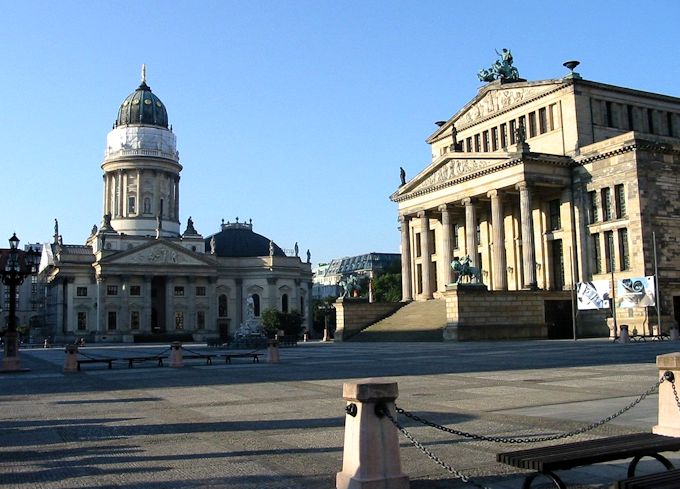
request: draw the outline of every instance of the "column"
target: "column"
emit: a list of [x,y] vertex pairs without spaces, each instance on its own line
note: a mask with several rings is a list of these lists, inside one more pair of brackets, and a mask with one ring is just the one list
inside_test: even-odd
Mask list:
[[[277,294],[277,288],[276,290],[277,278],[275,277],[267,277],[268,291],[268,299],[267,303],[269,308],[274,308],[278,310],[282,310],[278,307]],[[289,297],[289,312],[291,309],[291,302],[292,297]],[[262,305],[264,309],[264,296],[262,299]],[[292,307],[293,308],[297,309],[297,307]]]
[[239,328],[243,321],[243,309],[244,305],[243,286],[243,280],[238,277],[235,281],[236,304],[235,311],[235,329]]
[[179,207],[180,209],[179,200],[179,185],[180,177],[176,175],[175,180],[175,221],[179,222]]
[[103,178],[104,193],[103,198],[103,214],[107,214],[109,206],[108,205],[109,186],[108,183],[108,175],[104,173]]
[[412,275],[412,260],[410,246],[410,216],[406,215],[401,215],[399,218],[401,234],[401,265],[402,287],[402,302],[407,302],[413,300],[411,279]]
[[530,190],[526,182],[520,182],[516,187],[520,193],[520,213],[522,242],[523,274],[524,288],[536,288],[536,282],[534,246],[532,218],[531,197]]
[[165,292],[166,296],[165,311],[165,324],[161,325],[162,331],[167,332],[175,332],[175,319],[174,310],[175,306],[174,287],[174,277],[170,276],[166,276],[166,288]]
[[187,304],[187,317],[185,319],[185,329],[194,332],[198,332],[197,325],[196,290],[196,286],[197,282],[195,277],[191,276],[188,279],[185,293]]
[[129,276],[120,276],[121,285],[120,290],[120,296],[116,299],[120,306],[119,332],[124,332],[129,334],[130,328],[129,293]]
[[101,276],[96,277],[97,285],[97,300],[96,323],[96,329],[97,333],[101,333],[105,331],[104,316],[105,310],[104,299],[105,279]]
[[447,204],[439,206],[438,210],[440,210],[442,214],[441,222],[442,226],[442,234],[441,245],[439,248],[439,253],[441,256],[440,264],[438,269],[442,275],[444,285],[448,284],[452,282],[452,272],[451,263],[452,259],[451,254],[452,249],[451,242],[452,229],[451,228],[451,207]]
[[143,311],[142,323],[140,326],[141,331],[148,333],[152,333],[152,310],[153,306],[152,299],[152,276],[145,276],[144,279],[143,300],[144,304]]
[[429,219],[425,211],[421,211],[416,215],[420,220],[421,240],[420,238],[421,248],[422,280],[422,299],[433,299],[432,286],[432,272],[430,248]]
[[129,217],[128,196],[128,173],[123,171],[122,176],[122,207],[122,217]]
[[501,196],[497,190],[492,190],[486,194],[491,200],[492,234],[492,254],[493,290],[507,290],[507,272],[504,230],[504,220]]
[[480,265],[478,262],[477,219],[475,203],[472,198],[466,198],[462,200],[465,210],[466,226],[465,224],[466,244],[466,254],[469,256],[471,265],[479,269]]
[[141,192],[142,188],[142,170],[137,169],[137,181],[136,202],[136,206],[135,210],[137,216],[141,216],[142,212],[142,196]]
[[120,169],[117,174],[117,194],[118,204],[116,212],[118,217],[123,217],[123,210],[124,206],[123,199],[123,173]]

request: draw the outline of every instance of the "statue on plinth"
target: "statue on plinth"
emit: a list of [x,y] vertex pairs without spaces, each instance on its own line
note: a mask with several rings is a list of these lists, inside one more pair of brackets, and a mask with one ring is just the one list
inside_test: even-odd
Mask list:
[[458,284],[462,283],[462,279],[466,278],[468,283],[476,283],[481,284],[481,267],[476,267],[471,265],[471,260],[469,256],[466,256],[465,259],[461,260],[456,256],[451,263],[452,270],[457,273],[457,278],[454,283]]

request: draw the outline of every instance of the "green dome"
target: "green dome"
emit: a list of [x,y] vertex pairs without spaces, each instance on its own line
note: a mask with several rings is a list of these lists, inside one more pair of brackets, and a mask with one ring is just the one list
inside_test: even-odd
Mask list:
[[168,128],[168,118],[166,109],[164,105],[157,96],[153,94],[150,88],[144,80],[134,92],[127,96],[120,106],[116,123],[116,127],[123,125],[150,125]]

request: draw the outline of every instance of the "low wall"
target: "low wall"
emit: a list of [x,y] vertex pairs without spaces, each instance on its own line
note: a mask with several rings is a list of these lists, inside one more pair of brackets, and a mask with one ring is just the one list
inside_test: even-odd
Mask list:
[[443,332],[444,341],[455,341],[519,339],[548,339],[548,326],[546,322],[545,301],[552,299],[569,299],[569,294],[544,291],[488,291],[485,287],[465,286],[448,286],[445,295],[446,303],[447,325]]
[[334,341],[343,341],[355,335],[365,328],[386,317],[390,316],[406,303],[378,302],[369,303],[367,299],[353,298],[339,298],[334,304],[336,312],[336,329],[334,337]]

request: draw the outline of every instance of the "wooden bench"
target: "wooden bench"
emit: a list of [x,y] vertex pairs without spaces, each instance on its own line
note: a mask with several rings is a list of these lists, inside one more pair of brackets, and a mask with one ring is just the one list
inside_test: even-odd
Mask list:
[[80,371],[81,369],[81,364],[88,363],[107,363],[108,365],[108,369],[112,369],[112,364],[115,359],[111,358],[87,358],[85,359],[78,359],[77,362],[77,370]]
[[182,360],[193,359],[205,359],[207,365],[212,365],[212,358],[218,355],[210,354],[202,354],[190,353],[188,354],[183,354],[182,358],[184,359]]
[[533,481],[537,476],[542,475],[552,480],[558,489],[566,489],[566,485],[562,481],[555,473],[556,470],[568,470],[576,467],[617,460],[632,458],[628,468],[627,477],[634,477],[636,468],[640,459],[647,456],[654,458],[663,464],[669,470],[674,468],[670,461],[663,457],[660,452],[680,450],[680,438],[670,437],[649,433],[639,433],[634,434],[529,449],[497,454],[497,461],[514,467],[536,471],[525,478],[523,489],[529,489]]
[[680,486],[680,468],[659,473],[639,476],[630,478],[617,482],[611,489],[675,489]]
[[157,366],[162,368],[163,364],[163,360],[167,358],[167,356],[147,356],[143,357],[129,357],[122,359],[128,361],[128,368],[132,368],[135,363],[140,363],[148,361],[157,361]]
[[251,352],[243,353],[229,353],[224,355],[226,364],[231,364],[232,358],[252,358],[253,363],[259,363],[259,357],[261,354],[255,351]]

